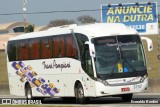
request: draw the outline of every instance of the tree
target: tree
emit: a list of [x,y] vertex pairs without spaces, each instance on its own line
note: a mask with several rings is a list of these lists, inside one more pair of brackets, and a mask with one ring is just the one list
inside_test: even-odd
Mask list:
[[33,25],[27,25],[29,26],[25,27],[24,32],[25,30],[25,33],[33,32],[34,31],[34,27],[36,26]]
[[55,20],[51,21],[48,25],[50,27],[62,26],[63,25],[74,24],[76,22],[74,20],[60,19],[59,20]]
[[94,23],[98,21],[94,18],[88,15],[83,15],[85,16],[81,16],[76,19],[81,23]]

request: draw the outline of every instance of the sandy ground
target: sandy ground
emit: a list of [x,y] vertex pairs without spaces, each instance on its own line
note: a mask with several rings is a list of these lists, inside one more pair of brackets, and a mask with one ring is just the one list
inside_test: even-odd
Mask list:
[[0,95],[9,95],[10,94],[9,91],[9,87],[8,83],[1,83],[0,86]]

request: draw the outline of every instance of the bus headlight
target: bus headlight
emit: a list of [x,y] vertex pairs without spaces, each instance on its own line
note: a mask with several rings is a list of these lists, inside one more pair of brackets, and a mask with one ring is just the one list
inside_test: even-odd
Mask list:
[[144,81],[148,76],[147,74],[145,75],[142,77],[141,76],[140,82],[143,83]]
[[97,77],[97,81],[105,85],[106,86],[110,85],[106,80],[102,80],[98,78]]

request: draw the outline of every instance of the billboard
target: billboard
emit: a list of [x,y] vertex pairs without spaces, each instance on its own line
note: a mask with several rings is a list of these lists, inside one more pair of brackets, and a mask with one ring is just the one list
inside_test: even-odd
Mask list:
[[142,35],[158,34],[159,33],[158,26],[158,11],[157,3],[155,2],[150,2],[146,3],[133,3],[117,4],[101,5],[101,21],[104,23],[123,23],[128,26],[135,29]]

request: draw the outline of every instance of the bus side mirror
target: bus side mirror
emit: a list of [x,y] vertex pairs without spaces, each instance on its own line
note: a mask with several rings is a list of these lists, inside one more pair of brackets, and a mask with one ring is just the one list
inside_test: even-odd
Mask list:
[[142,40],[146,40],[147,44],[148,51],[152,51],[153,49],[153,44],[152,40],[146,37],[141,37]]
[[90,56],[92,57],[95,57],[95,51],[94,44],[93,44],[88,41],[87,41],[84,43],[89,45]]

